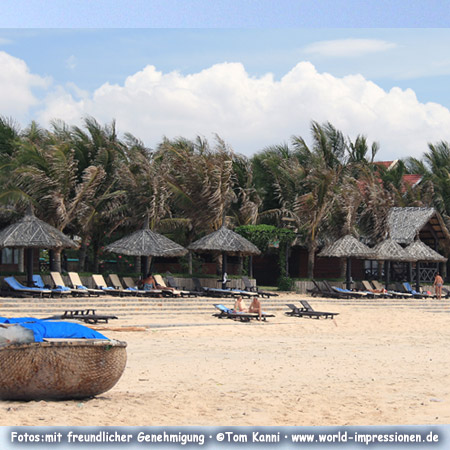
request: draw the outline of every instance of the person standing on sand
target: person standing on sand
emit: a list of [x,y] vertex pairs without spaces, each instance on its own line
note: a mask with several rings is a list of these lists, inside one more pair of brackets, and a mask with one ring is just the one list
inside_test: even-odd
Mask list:
[[440,300],[442,295],[443,278],[440,276],[439,272],[437,272],[435,278],[433,285],[434,285],[436,297]]

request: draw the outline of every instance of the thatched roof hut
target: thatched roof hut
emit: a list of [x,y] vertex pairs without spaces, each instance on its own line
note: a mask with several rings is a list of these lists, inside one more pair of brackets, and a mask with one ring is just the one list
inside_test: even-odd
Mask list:
[[407,247],[405,249],[411,257],[412,257],[414,261],[429,262],[446,262],[448,258],[446,258],[435,251],[421,241],[417,240],[411,244]]
[[346,277],[346,285],[347,289],[351,289],[351,262],[350,258],[356,258],[371,259],[373,252],[371,249],[351,235],[346,235],[323,249],[318,255],[321,257],[330,257],[347,258]]
[[249,255],[259,255],[261,252],[255,245],[242,236],[223,226],[220,229],[201,238],[188,246],[189,249],[198,252],[220,252],[224,253],[244,256]]
[[400,244],[410,244],[420,235],[420,239],[428,245],[434,246],[437,240],[442,247],[450,247],[450,234],[440,214],[434,208],[426,207],[395,207],[390,210],[388,217],[389,236],[395,241]]
[[0,231],[0,248],[41,248],[45,249],[68,248],[77,248],[78,246],[74,241],[60,231],[36,217],[30,212],[25,215],[22,219]]
[[387,261],[398,261],[409,262],[415,259],[407,252],[396,242],[392,239],[386,239],[378,244],[373,248],[373,252],[372,259],[376,260]]
[[33,249],[36,248],[48,249],[77,248],[78,246],[74,241],[57,229],[35,217],[30,206],[29,211],[22,219],[0,231],[0,248],[25,248],[27,255],[27,265],[26,269],[28,286],[33,286]]
[[105,250],[116,253],[132,256],[145,256],[168,257],[176,257],[185,255],[188,252],[185,248],[164,236],[149,229],[145,228],[137,231],[117,241],[106,246]]
[[371,259],[373,253],[372,249],[371,249],[351,235],[346,235],[333,243],[325,247],[317,256],[324,257],[336,257],[341,258],[346,257]]

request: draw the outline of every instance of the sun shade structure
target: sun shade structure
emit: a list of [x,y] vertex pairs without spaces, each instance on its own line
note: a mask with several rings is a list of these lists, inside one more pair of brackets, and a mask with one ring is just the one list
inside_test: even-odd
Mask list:
[[419,240],[417,240],[404,249],[410,255],[412,260],[416,261],[433,262],[446,262],[448,258],[446,258]]
[[370,259],[373,255],[373,251],[367,246],[361,242],[351,235],[346,235],[336,241],[332,244],[324,248],[318,255],[322,257],[336,257],[340,258],[344,257],[365,258]]
[[373,248],[373,252],[372,259],[376,260],[387,261],[398,261],[409,262],[414,260],[414,258],[394,240],[389,238],[383,241],[378,244]]
[[390,261],[410,262],[415,260],[412,256],[396,242],[393,239],[389,238],[376,245],[373,249],[374,254],[372,258],[373,259],[387,262],[386,267],[386,271],[385,284],[387,290],[389,281]]
[[226,270],[226,258],[227,254],[245,256],[258,255],[262,252],[252,243],[242,236],[224,226],[223,225],[220,229],[201,238],[188,246],[189,250],[201,253],[204,252],[221,252],[223,261],[222,268],[222,277],[223,283],[222,287],[226,286],[225,278]]
[[146,256],[169,257],[176,257],[185,255],[188,252],[185,248],[164,236],[149,229],[141,229],[105,247],[106,251],[132,256]]
[[187,254],[188,250],[166,237],[149,229],[148,226],[148,221],[145,222],[144,228],[133,233],[132,234],[112,243],[105,247],[107,251],[130,256],[139,256],[144,257],[145,261],[142,267],[142,272],[144,278],[147,274],[146,273],[148,261],[148,257],[178,257]]
[[67,248],[78,248],[78,246],[74,241],[52,226],[35,217],[32,213],[27,213],[21,220],[7,227],[0,231],[0,248],[42,248],[46,249]]
[[27,282],[28,286],[33,286],[33,248],[51,249],[66,248],[79,248],[75,242],[60,231],[43,221],[34,216],[31,208],[22,219],[0,231],[0,248],[27,248]]
[[370,259],[373,257],[373,251],[371,249],[351,235],[346,235],[324,249],[317,255],[321,257],[330,257],[347,258],[346,286],[347,290],[351,288],[351,258]]
[[411,257],[412,261],[416,261],[416,291],[419,291],[420,277],[420,262],[446,262],[448,258],[446,258],[419,240],[417,240],[412,243],[405,249]]
[[229,229],[224,226],[222,226],[219,230],[207,235],[196,241],[188,246],[189,249],[198,252],[225,252],[229,254],[233,254],[245,256],[246,255],[258,255],[262,252],[255,245],[242,236]]

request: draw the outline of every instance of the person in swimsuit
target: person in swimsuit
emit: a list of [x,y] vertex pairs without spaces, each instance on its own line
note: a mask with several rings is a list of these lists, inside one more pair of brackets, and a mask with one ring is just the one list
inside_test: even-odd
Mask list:
[[436,297],[440,300],[442,295],[443,278],[440,276],[439,272],[438,272],[435,277],[434,283],[433,283],[435,290]]
[[258,298],[257,297],[253,297],[252,303],[251,303],[248,311],[251,313],[258,313],[260,321],[262,316],[261,304]]
[[240,295],[236,300],[234,306],[234,311],[239,312],[248,312],[245,303]]

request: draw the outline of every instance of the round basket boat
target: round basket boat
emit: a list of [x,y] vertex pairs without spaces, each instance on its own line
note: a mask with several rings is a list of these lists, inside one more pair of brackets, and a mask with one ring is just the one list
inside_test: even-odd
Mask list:
[[48,342],[36,342],[24,344],[13,344],[0,348],[0,399],[9,400],[79,399],[95,396],[109,390],[117,383],[125,368],[127,356],[125,342],[104,340],[88,340]]

